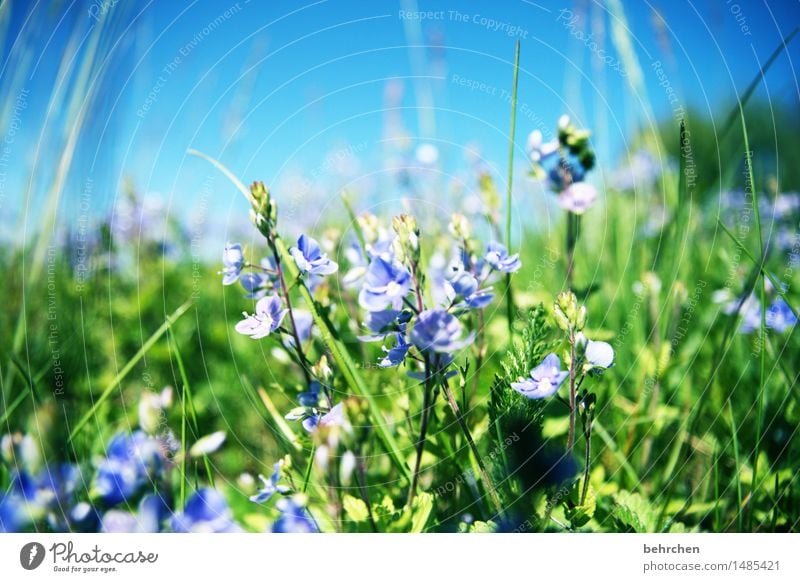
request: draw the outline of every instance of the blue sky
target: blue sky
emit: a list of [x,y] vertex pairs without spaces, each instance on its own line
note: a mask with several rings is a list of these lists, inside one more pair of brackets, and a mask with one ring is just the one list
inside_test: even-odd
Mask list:
[[[142,191],[163,193],[174,213],[194,206],[210,170],[204,162],[184,155],[191,147],[218,157],[245,181],[260,179],[286,190],[307,179],[316,183],[337,172],[356,179],[352,186],[367,192],[384,186],[386,157],[413,151],[421,143],[437,144],[443,175],[454,176],[464,164],[465,146],[479,148],[488,165],[502,171],[506,164],[514,42],[521,41],[517,137],[519,172],[524,173],[523,151],[526,135],[534,128],[551,129],[564,112],[594,131],[601,164],[615,164],[638,128],[673,115],[667,85],[679,103],[716,115],[718,122],[783,36],[800,23],[797,1],[722,0],[627,2],[622,4],[641,71],[643,94],[629,85],[632,72],[612,41],[612,22],[620,22],[611,2],[510,0],[498,2],[320,0],[316,2],[207,1],[134,3],[123,0],[99,0],[56,5],[12,3],[0,83],[9,88],[16,65],[38,63],[24,85],[30,92],[15,150],[18,161],[8,183],[25,184],[32,168],[53,167],[43,155],[35,164],[27,154],[37,142],[54,160],[62,150],[59,140],[40,140],[46,124],[59,122],[59,112],[44,116],[63,56],[78,42],[80,55],[102,10],[110,36],[100,44],[107,57],[68,182],[78,192],[89,176],[95,181],[93,208],[100,209],[117,194],[121,180],[130,176]],[[758,95],[797,106],[798,88],[794,67],[800,56],[797,39],[771,70]],[[245,204],[219,179],[207,204],[212,213],[241,212]],[[65,220],[77,205],[73,194],[62,199]],[[41,179],[33,189],[44,191],[48,182]]]

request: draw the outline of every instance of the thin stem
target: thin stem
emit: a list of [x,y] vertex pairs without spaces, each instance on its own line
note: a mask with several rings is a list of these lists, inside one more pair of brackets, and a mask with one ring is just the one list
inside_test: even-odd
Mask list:
[[303,487],[302,491],[304,494],[307,490],[314,461],[315,457],[316,448],[316,444],[312,443],[312,447],[310,453],[306,469],[304,476]]
[[587,409],[584,416],[584,427],[585,449],[585,462],[583,486],[580,501],[580,505],[583,507],[588,491],[590,473],[591,451],[592,417],[593,413]]
[[485,348],[485,321],[483,311],[479,311],[478,316],[479,323],[478,328],[476,366],[473,376],[473,380],[470,392],[470,396],[474,395],[477,391],[482,370]]
[[371,504],[366,485],[366,470],[363,456],[359,453],[356,457],[357,476],[358,486],[362,500],[365,504],[367,508],[370,524],[373,532],[378,533],[379,530],[373,514]]
[[571,213],[568,213],[567,218],[566,251],[566,280],[567,288],[571,289],[573,284],[574,264],[574,255],[578,232],[578,223],[579,217]]
[[472,437],[468,427],[450,388],[448,380],[444,378],[441,384],[445,395],[472,452],[478,465],[481,478],[489,494],[499,516],[504,513],[502,505],[494,484],[488,472],[478,449]]
[[[513,174],[513,166],[517,101],[517,96],[519,69],[520,47],[520,43],[518,40],[516,44],[513,83],[511,100],[511,112],[509,142],[509,154],[507,184],[506,217],[506,225],[505,240],[507,248],[511,253],[512,196]],[[510,338],[513,337],[513,319],[514,309],[513,294],[511,280],[511,275],[509,272],[506,277],[506,311],[508,330]]]
[[277,271],[253,263],[248,262],[242,267],[261,271],[265,273],[274,275],[277,274]]
[[282,293],[286,302],[289,317],[291,325],[291,331],[294,341],[296,351],[300,360],[300,366],[303,372],[307,385],[311,386],[312,378],[308,368],[307,360],[301,343],[294,316],[293,309],[284,274],[279,253],[275,244],[274,236],[269,236],[268,241],[274,257],[278,277],[281,287]]
[[517,93],[519,69],[520,43],[518,40],[516,44],[513,83],[511,99],[511,114],[509,140],[509,157],[507,183],[506,222],[506,235],[505,240],[510,252],[511,246],[511,220],[513,161],[516,119],[517,99]]
[[414,281],[414,287],[417,304],[417,312],[420,313],[424,310],[424,308],[421,289],[417,271],[417,265],[413,263],[412,268],[412,274]]
[[573,449],[575,437],[576,413],[576,371],[575,366],[576,362],[575,341],[574,332],[570,332],[570,367],[569,371],[570,393],[569,408],[570,406],[568,439],[567,448],[569,454]]
[[423,405],[419,437],[417,441],[416,450],[416,457],[412,480],[408,496],[408,505],[410,506],[416,492],[424,447],[427,435],[430,412],[433,403],[431,396],[431,380],[432,372],[428,355],[425,358],[425,375]]

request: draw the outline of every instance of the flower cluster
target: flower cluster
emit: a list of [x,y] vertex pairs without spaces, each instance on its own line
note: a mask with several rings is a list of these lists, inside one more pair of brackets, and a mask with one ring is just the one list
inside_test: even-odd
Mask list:
[[[86,467],[65,463],[51,465],[43,464],[38,442],[31,435],[7,434],[0,441],[4,463],[13,468],[10,487],[0,495],[0,532],[14,532],[47,530],[57,532],[153,533],[162,531],[181,533],[197,532],[210,533],[240,532],[244,529],[236,522],[224,496],[214,488],[200,487],[189,495],[182,507],[176,507],[171,491],[174,460],[181,448],[167,428],[157,426],[164,434],[156,437],[152,422],[153,409],[165,405],[166,391],[159,395],[145,392],[139,404],[140,429],[131,433],[121,432],[112,437],[103,456],[94,463],[94,474]],[[271,531],[318,531],[304,508],[305,502],[301,496],[290,497],[291,489],[279,483],[284,460],[274,464],[274,472],[269,480],[261,476],[263,487],[250,498],[254,503],[264,503],[275,493],[288,496],[276,504],[277,514]],[[198,440],[186,454],[193,457],[213,453],[222,443],[225,433],[214,433]]]
[[361,336],[363,341],[383,341],[385,356],[377,363],[381,367],[395,367],[404,363],[412,352],[417,363],[428,363],[428,373],[442,370],[452,362],[454,354],[472,343],[476,333],[467,331],[462,320],[465,314],[485,308],[493,299],[492,287],[485,285],[493,273],[512,273],[520,269],[521,263],[517,254],[510,254],[503,245],[495,241],[490,242],[481,256],[472,251],[479,246],[471,237],[471,228],[466,218],[456,213],[451,222],[448,232],[455,237],[449,261],[439,254],[434,255],[427,270],[423,268],[419,245],[420,233],[414,218],[405,214],[393,220],[394,237],[387,236],[373,216],[369,218],[374,230],[384,232],[382,251],[376,254],[363,249],[362,257],[367,264],[358,297],[359,306],[365,310],[364,324],[369,333]]
[[586,175],[595,165],[595,154],[589,143],[590,131],[576,128],[571,122],[568,116],[564,115],[558,120],[557,137],[545,142],[541,130],[535,130],[529,135],[527,147],[532,166],[530,175],[539,180],[546,180],[549,189],[558,195],[557,203],[564,209],[576,215],[581,215],[593,204],[597,197],[597,192],[594,186],[585,181]]

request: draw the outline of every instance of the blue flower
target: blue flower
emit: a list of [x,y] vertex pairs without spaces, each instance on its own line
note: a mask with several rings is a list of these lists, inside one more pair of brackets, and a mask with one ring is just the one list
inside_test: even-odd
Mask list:
[[163,499],[156,495],[150,494],[143,497],[139,505],[137,513],[119,510],[109,510],[102,517],[100,531],[104,533],[158,533],[161,529],[161,523],[167,515],[167,507]]
[[277,462],[273,465],[273,472],[269,480],[262,475],[259,475],[259,479],[262,481],[263,487],[258,490],[257,494],[250,497],[250,501],[257,503],[263,503],[270,499],[276,492],[281,493],[285,493],[289,491],[289,488],[278,484],[281,476],[281,471],[283,462],[282,460]]
[[126,501],[136,495],[144,485],[150,483],[160,475],[165,461],[160,442],[142,431],[137,431],[130,435],[121,433],[113,437],[109,445],[106,458],[100,463],[95,481],[95,489],[98,494],[107,504],[112,505]]
[[567,162],[559,163],[548,172],[548,177],[549,187],[556,192],[562,191],[566,187],[565,174],[569,177],[569,183],[572,184],[583,181],[585,177],[585,171],[581,164],[577,162],[565,161]]
[[46,517],[49,525],[54,531],[65,531],[70,529],[64,515],[65,510],[72,502],[74,492],[80,478],[80,472],[76,466],[69,464],[63,464],[53,467],[46,467],[35,476],[24,470],[12,472],[10,487],[5,494],[0,494],[0,532],[20,532],[29,525]]
[[381,341],[390,335],[399,331],[404,331],[411,316],[410,312],[389,309],[381,311],[369,311],[365,317],[364,324],[371,333],[371,335],[366,335],[358,336],[359,340],[364,342]]
[[256,305],[255,313],[251,315],[244,313],[245,319],[236,324],[235,328],[238,333],[249,336],[253,339],[260,339],[267,336],[278,328],[287,312],[287,310],[282,309],[281,299],[276,293],[259,300]]
[[464,271],[459,271],[450,279],[450,283],[456,295],[464,298],[464,302],[457,307],[465,306],[472,309],[481,309],[487,306],[494,299],[490,289],[478,289],[479,285],[477,280],[471,273]]
[[245,262],[241,245],[237,243],[235,244],[227,244],[223,252],[223,270],[219,273],[223,275],[223,285],[230,285],[236,282],[239,278]]
[[559,150],[559,142],[557,138],[544,143],[543,135],[540,130],[534,130],[529,134],[527,142],[527,150],[532,162],[541,164],[557,154]]
[[319,403],[319,398],[322,386],[318,381],[312,381],[309,386],[309,390],[302,392],[298,395],[298,401],[301,406],[310,407],[316,407]]
[[302,423],[306,431],[311,432],[320,427],[345,426],[347,423],[342,402],[331,408],[328,412],[323,414],[315,413],[306,416]]
[[100,523],[100,515],[96,509],[86,502],[79,502],[69,510],[68,516],[69,526],[69,530],[73,532],[81,532],[85,533],[97,531],[98,524]]
[[518,271],[521,267],[521,263],[518,254],[509,255],[505,246],[498,242],[493,241],[488,244],[484,259],[493,269],[507,273],[512,273]]
[[766,325],[771,329],[779,333],[783,333],[788,328],[793,326],[797,323],[798,319],[784,299],[778,297],[767,310],[765,315],[766,321]]
[[290,249],[290,252],[301,272],[316,275],[328,275],[337,271],[339,267],[337,263],[328,258],[327,254],[321,252],[318,242],[314,239],[305,235],[301,235],[298,239],[297,246]]
[[282,515],[273,523],[272,530],[273,533],[317,533],[318,529],[314,523],[309,517],[304,507],[291,498],[282,498],[275,504]]
[[25,499],[9,494],[0,494],[0,533],[15,533],[20,532],[30,523],[31,519],[30,513],[27,508]]
[[551,353],[536,367],[530,373],[530,379],[521,379],[517,382],[512,382],[511,387],[522,395],[532,399],[541,399],[553,395],[568,376],[568,372],[560,370],[561,365],[558,356]]
[[401,364],[404,360],[411,346],[411,344],[407,342],[404,333],[396,333],[394,334],[396,342],[392,348],[383,348],[387,355],[380,361],[378,365],[383,368],[395,367]]
[[178,533],[230,533],[241,532],[242,528],[233,520],[232,513],[224,497],[214,489],[204,488],[198,490],[190,497],[185,506],[183,512],[173,515],[171,522],[172,531]]
[[365,277],[364,284],[359,295],[359,304],[365,309],[372,312],[382,311],[389,307],[395,310],[400,310],[403,304],[403,300],[412,289],[412,278],[409,272],[400,264],[396,262],[389,262],[378,256],[370,265]]
[[410,334],[411,343],[423,352],[428,351],[445,354],[450,354],[463,348],[471,343],[474,337],[472,333],[463,339],[463,327],[457,318],[443,309],[431,309],[419,314],[414,324]]
[[240,283],[247,293],[244,296],[250,299],[259,299],[266,295],[266,288],[267,278],[263,273],[249,272],[240,276]]

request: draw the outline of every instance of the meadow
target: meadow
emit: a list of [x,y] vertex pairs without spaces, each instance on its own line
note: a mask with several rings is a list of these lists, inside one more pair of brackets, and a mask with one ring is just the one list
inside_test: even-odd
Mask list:
[[[328,192],[334,210],[300,234],[285,214],[293,193],[270,188],[259,175],[237,176],[209,153],[190,150],[191,164],[219,175],[214,190],[238,190],[250,227],[209,258],[198,252],[189,218],[154,204],[131,183],[120,187],[121,206],[102,217],[0,247],[0,347],[1,406],[0,531],[357,532],[797,532],[800,518],[797,306],[800,260],[797,113],[773,108],[747,92],[740,102],[720,103],[723,125],[691,112],[630,138],[631,150],[618,168],[593,150],[596,133],[565,116],[553,120],[547,137],[511,114],[511,155],[526,157],[526,176],[494,175],[478,162],[465,168],[469,183],[444,194],[447,204],[397,195],[388,204],[343,192]],[[416,183],[423,192],[436,156],[419,156],[397,183]],[[536,219],[525,222],[512,212],[518,178],[543,186],[538,198],[521,202],[519,211]],[[43,206],[43,232],[55,220]],[[516,76],[508,82],[516,112]],[[766,71],[753,71],[755,85]]]

